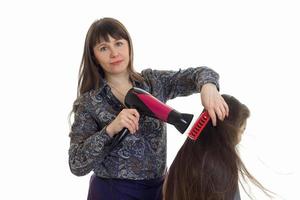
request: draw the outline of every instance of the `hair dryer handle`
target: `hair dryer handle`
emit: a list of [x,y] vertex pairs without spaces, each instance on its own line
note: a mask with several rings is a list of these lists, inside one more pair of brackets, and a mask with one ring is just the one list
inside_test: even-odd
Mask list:
[[119,143],[121,143],[122,140],[129,134],[129,130],[127,128],[123,128],[120,132],[121,133],[119,133],[115,136],[111,145],[111,149],[115,148]]

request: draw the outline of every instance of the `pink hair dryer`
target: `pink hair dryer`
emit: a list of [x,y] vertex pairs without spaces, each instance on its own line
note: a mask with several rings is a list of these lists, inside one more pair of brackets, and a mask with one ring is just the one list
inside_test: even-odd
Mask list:
[[[137,109],[139,113],[164,121],[175,126],[177,130],[183,134],[188,127],[191,122],[194,116],[191,114],[180,113],[174,109],[163,103],[159,100],[146,91],[136,87],[132,87],[127,93],[125,97],[125,105],[129,108],[133,108]],[[115,136],[115,140],[113,141],[112,148],[122,141],[129,132],[128,128],[124,128],[120,133]]]

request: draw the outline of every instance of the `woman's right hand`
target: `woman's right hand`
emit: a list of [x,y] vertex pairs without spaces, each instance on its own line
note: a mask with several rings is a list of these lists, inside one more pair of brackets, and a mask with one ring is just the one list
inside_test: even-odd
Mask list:
[[140,116],[136,109],[123,109],[117,116],[106,128],[106,133],[112,137],[120,132],[123,128],[127,128],[129,131],[129,132],[133,134],[134,133],[139,129],[139,118]]

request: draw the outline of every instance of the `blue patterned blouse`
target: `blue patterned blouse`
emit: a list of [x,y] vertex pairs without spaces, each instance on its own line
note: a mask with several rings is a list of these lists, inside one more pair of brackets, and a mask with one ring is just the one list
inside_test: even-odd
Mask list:
[[[136,134],[130,134],[123,140],[121,144],[110,150],[110,146],[112,139],[106,132],[106,127],[118,114],[124,107],[116,97],[112,94],[111,89],[104,79],[99,89],[89,91],[80,96],[74,103],[75,111],[74,121],[72,125],[70,134],[69,165],[72,173],[78,176],[85,175],[92,171],[99,177],[108,178],[114,178],[138,180],[153,179],[158,178],[163,176],[166,168],[166,124],[156,119],[141,115],[139,123],[139,129]],[[180,96],[185,96],[200,92],[202,86],[207,83],[213,83],[219,88],[218,82],[219,76],[216,72],[207,67],[198,67],[194,68],[188,68],[183,70],[173,71],[145,69],[140,73],[145,81],[141,82],[135,81],[133,85],[145,90],[164,103],[168,100]]]

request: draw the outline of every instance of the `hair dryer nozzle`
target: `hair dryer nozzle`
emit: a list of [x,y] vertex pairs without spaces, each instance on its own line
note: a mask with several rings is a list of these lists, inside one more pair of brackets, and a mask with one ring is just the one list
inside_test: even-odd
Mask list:
[[193,116],[192,114],[180,113],[173,109],[169,115],[168,119],[168,123],[173,124],[179,132],[183,134],[185,131],[189,126],[193,118]]

